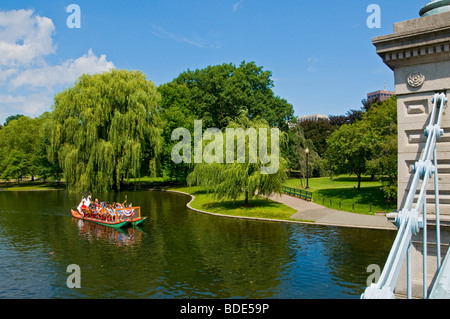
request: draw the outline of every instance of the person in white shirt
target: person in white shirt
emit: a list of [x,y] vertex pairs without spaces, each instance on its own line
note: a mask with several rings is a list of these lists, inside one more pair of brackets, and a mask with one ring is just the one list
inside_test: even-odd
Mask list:
[[85,205],[88,207],[90,207],[91,201],[91,195],[89,195],[85,201]]
[[86,199],[84,198],[82,198],[80,203],[77,208],[77,209],[79,212],[79,213],[83,215],[84,218],[84,214],[83,210],[86,206]]

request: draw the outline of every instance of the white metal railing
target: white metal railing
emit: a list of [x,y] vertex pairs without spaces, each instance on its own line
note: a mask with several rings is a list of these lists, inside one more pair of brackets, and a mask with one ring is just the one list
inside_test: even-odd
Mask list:
[[[418,234],[421,227],[423,230],[423,295],[426,300],[428,296],[427,273],[427,203],[426,198],[428,185],[434,174],[435,212],[436,216],[437,272],[439,273],[441,267],[440,232],[439,192],[436,144],[438,139],[444,134],[441,128],[443,114],[447,101],[445,93],[435,94],[433,101],[433,109],[430,117],[429,124],[426,128],[425,133],[427,140],[421,158],[415,165],[413,180],[403,208],[399,213],[397,217],[396,223],[399,228],[398,233],[391,250],[382,273],[378,282],[367,288],[362,296],[365,299],[395,299],[394,291],[405,257],[407,262],[407,297],[412,299],[411,252],[411,244],[412,236]],[[414,199],[418,189],[421,189],[416,203],[414,205]]]

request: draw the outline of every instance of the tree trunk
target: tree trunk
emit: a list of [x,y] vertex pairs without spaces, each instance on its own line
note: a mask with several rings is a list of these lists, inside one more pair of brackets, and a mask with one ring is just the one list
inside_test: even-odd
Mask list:
[[363,174],[359,173],[357,174],[358,180],[358,185],[357,190],[360,191],[360,190],[362,175]]
[[248,206],[248,202],[249,196],[248,190],[246,190],[245,193],[245,206]]
[[113,185],[112,187],[114,191],[118,191],[118,185],[117,174],[113,173]]

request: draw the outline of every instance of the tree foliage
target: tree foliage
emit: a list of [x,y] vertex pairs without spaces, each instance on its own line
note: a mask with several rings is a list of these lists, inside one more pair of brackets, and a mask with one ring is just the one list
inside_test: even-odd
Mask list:
[[[240,146],[235,137],[234,148],[235,158],[233,162],[221,163],[206,163],[196,164],[194,170],[188,177],[189,184],[203,186],[207,191],[215,193],[216,197],[220,199],[226,198],[235,201],[244,194],[245,205],[248,205],[248,200],[258,195],[270,195],[276,192],[280,192],[283,184],[286,178],[286,160],[281,156],[279,156],[279,166],[277,171],[272,174],[266,174],[262,173],[263,162],[260,154],[258,151],[256,164],[250,160],[250,140],[249,136],[245,136],[246,143]],[[267,122],[259,120],[251,121],[246,117],[242,117],[236,121],[231,122],[227,127],[235,129],[240,128],[244,130],[251,128],[258,130],[262,128],[267,129],[270,133],[270,128]],[[268,149],[276,144],[269,133],[268,140]],[[244,162],[239,161],[237,154],[243,152],[246,154]],[[238,149],[243,146],[246,149]]]
[[397,199],[398,162],[398,139],[397,116],[397,100],[395,96],[382,103],[373,103],[370,108],[364,115],[364,120],[368,122],[372,138],[371,144],[372,152],[372,156],[368,164],[368,168],[372,173],[384,177],[383,188],[386,199]]
[[184,163],[176,164],[172,161],[171,154],[172,147],[178,142],[171,140],[172,132],[178,128],[185,128],[193,132],[195,116],[189,111],[190,95],[190,90],[184,85],[182,85],[172,82],[158,86],[158,91],[161,95],[161,100],[163,124],[163,133],[162,131],[163,144],[161,158],[162,173],[172,178],[175,178],[179,181],[186,181],[187,176],[193,167],[191,164]]
[[352,124],[347,124],[343,125],[330,136],[327,140],[326,160],[331,170],[336,173],[353,173],[357,175],[358,179],[358,189],[359,191],[362,174],[369,173],[373,175],[378,175],[387,178],[383,188],[387,198],[391,199],[396,196],[397,166],[397,120],[396,97],[392,98],[382,103],[376,103],[371,105],[370,109],[363,113],[361,120],[356,121]]
[[264,71],[262,67],[258,67],[253,63],[242,62],[239,67],[229,64],[216,65],[193,71],[189,70],[182,73],[171,82],[160,86],[158,90],[161,95],[161,105],[164,122],[163,138],[164,140],[161,161],[164,173],[179,180],[185,180],[187,176],[193,169],[193,165],[186,163],[174,164],[171,159],[171,149],[177,143],[171,140],[171,134],[175,128],[187,128],[192,132],[195,120],[202,120],[204,127],[222,129],[245,114],[250,121],[259,117],[266,119],[270,126],[287,130],[286,121],[292,118],[293,112],[292,106],[284,100],[274,95],[272,90],[273,84],[270,71]]
[[[65,90],[55,96],[54,107],[52,118],[51,140],[53,161],[58,162],[64,172],[64,176],[71,190],[81,190],[105,191],[109,188],[119,189],[121,179],[139,175],[142,164],[150,166],[150,162],[158,156],[161,146],[161,116],[158,107],[159,95],[154,84],[146,79],[142,73],[137,71],[114,70],[101,74],[81,76],[73,87]],[[143,163],[145,157],[147,162]]]
[[6,179],[15,178],[19,181],[20,176],[31,175],[33,179],[37,172],[37,165],[34,161],[32,155],[37,143],[41,126],[43,122],[43,118],[32,119],[26,116],[18,116],[14,117],[9,117],[7,124],[0,132],[0,172],[1,177]]
[[[293,127],[287,132],[287,136],[285,144],[282,148],[285,157],[288,162],[289,169],[299,171],[303,179],[314,176],[314,172],[320,173],[322,169],[322,161],[317,151],[315,145],[311,139],[307,139],[304,132],[303,125],[298,124]],[[306,162],[307,158],[306,150],[309,150],[308,159],[308,166]],[[307,165],[308,167],[308,173],[307,170]]]
[[287,101],[275,95],[272,90],[273,86],[272,73],[257,66],[252,62],[247,64],[244,60],[238,68],[232,64],[226,64],[211,66],[193,71],[189,70],[180,74],[172,83],[187,87],[189,91],[184,104],[197,120],[203,120],[206,127],[223,128],[238,117],[242,111],[246,111],[250,120],[255,119],[259,116],[265,119],[271,127],[278,127],[286,131],[287,127],[286,122],[293,117],[293,108]]
[[304,137],[312,142],[319,156],[323,156],[327,147],[326,142],[327,139],[336,128],[329,121],[325,119],[320,119],[317,121],[305,121],[299,124],[302,129],[304,133]]
[[342,126],[329,137],[327,141],[328,147],[325,156],[329,167],[333,172],[338,174],[351,173],[355,174],[358,178],[358,190],[360,190],[361,179],[367,168],[365,163],[370,159],[371,151],[369,141],[369,137],[366,133],[366,129],[361,121],[350,124],[346,124]]
[[6,118],[5,123],[4,121],[3,127],[6,127],[11,121],[19,119],[19,118],[25,116],[21,114],[15,114],[17,115],[12,115]]
[[53,177],[54,180],[60,181],[62,174],[62,170],[60,166],[56,163],[51,162],[52,154],[51,141],[50,141],[52,126],[51,113],[46,112],[40,116],[42,122],[39,129],[39,133],[37,136],[37,140],[31,158],[35,167],[35,171],[38,176],[45,182],[49,177]]
[[17,150],[13,149],[5,157],[0,164],[0,169],[2,173],[0,176],[4,179],[8,180],[11,178],[16,178],[18,183],[21,177],[27,174],[28,170],[28,163],[26,154]]
[[[202,185],[222,198],[236,199],[243,193],[247,200],[257,194],[267,194],[278,190],[285,175],[283,168],[297,170],[305,177],[322,172],[325,166],[334,173],[351,173],[359,176],[358,189],[363,173],[382,177],[386,198],[395,199],[397,188],[397,118],[395,97],[382,103],[364,101],[362,110],[352,110],[341,116],[330,116],[330,121],[305,122],[288,130],[287,122],[293,120],[293,106],[273,93],[272,73],[244,60],[239,66],[224,64],[184,72],[170,82],[157,87],[140,72],[115,70],[102,74],[81,76],[74,86],[56,95],[52,112],[35,119],[18,114],[10,116],[0,128],[0,178],[19,178],[24,175],[38,176],[45,179],[51,176],[59,179],[62,174],[71,190],[105,191],[111,188],[119,190],[121,181],[130,177],[159,174],[185,181],[189,175],[190,183]],[[171,157],[172,149],[179,141],[172,141],[172,132],[179,127],[193,132],[195,120],[202,120],[204,128],[219,128],[224,133],[227,128],[278,128],[282,131],[280,169],[277,174],[267,175],[260,173],[261,164],[247,163],[212,164],[174,163]],[[309,148],[309,171],[306,175],[306,152]]]

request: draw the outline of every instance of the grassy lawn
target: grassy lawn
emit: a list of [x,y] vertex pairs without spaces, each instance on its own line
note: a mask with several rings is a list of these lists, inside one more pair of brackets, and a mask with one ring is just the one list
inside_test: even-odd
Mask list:
[[249,200],[249,206],[244,206],[244,198],[238,200],[234,203],[228,200],[218,201],[213,194],[209,194],[203,191],[201,187],[178,187],[176,188],[170,188],[170,190],[174,190],[191,194],[195,196],[195,200],[191,204],[192,207],[200,210],[218,214],[240,217],[262,218],[282,220],[294,220],[289,218],[296,213],[296,210],[280,203],[275,202],[265,198],[257,198]]
[[[42,190],[46,190],[65,189],[66,187],[65,182],[58,182],[51,180],[45,183],[38,179],[32,182],[29,178],[27,179],[23,179],[18,184],[16,179],[8,181],[0,179],[0,190],[5,191],[19,191]],[[139,179],[135,178],[130,179],[129,184],[122,185],[125,187],[134,184],[136,185],[146,187],[155,186],[162,186],[173,182],[170,178],[162,177],[143,177]]]
[[130,178],[129,181],[131,183],[140,183],[138,182],[145,183],[163,183],[170,182],[171,180],[171,178],[167,177],[156,177],[142,176],[144,177],[136,178]]
[[[396,209],[396,203],[386,202],[381,189],[381,183],[378,181],[373,181],[368,177],[363,177],[360,191],[357,191],[357,180],[356,176],[341,175],[330,179],[329,177],[309,179],[310,190],[313,194],[314,202],[323,206],[344,211],[366,214],[380,212],[390,212]],[[301,184],[300,179],[291,179],[284,184],[287,186],[301,189]]]
[[7,191],[18,191],[41,190],[46,190],[65,189],[65,183],[50,182],[44,183],[41,181],[23,181],[19,183],[15,182],[8,183],[6,182],[1,182],[0,180],[0,189]]

